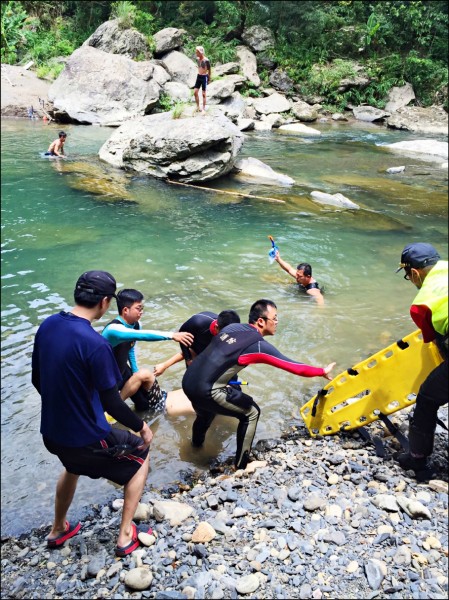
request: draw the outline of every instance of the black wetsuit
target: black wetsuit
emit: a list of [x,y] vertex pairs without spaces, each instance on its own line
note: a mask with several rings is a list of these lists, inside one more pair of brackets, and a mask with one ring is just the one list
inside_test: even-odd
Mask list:
[[191,402],[197,415],[192,432],[192,443],[199,447],[204,441],[205,435],[216,414],[221,414],[238,418],[240,422],[237,431],[237,448],[235,462],[236,468],[245,468],[255,433],[260,413],[260,409],[250,396],[242,392],[239,385],[228,385],[245,366],[260,363],[269,364],[298,375],[310,377],[324,375],[324,370],[294,361],[283,355],[272,345],[266,341],[253,325],[239,323],[226,326],[212,340],[208,346],[192,363],[186,371],[182,383],[183,390]]
[[198,355],[207,347],[214,336],[210,330],[211,323],[216,320],[218,315],[216,313],[208,311],[203,311],[192,316],[180,327],[179,332],[189,332],[195,337],[191,347],[187,347],[181,344],[180,343],[180,348],[185,360],[192,360],[191,349]]

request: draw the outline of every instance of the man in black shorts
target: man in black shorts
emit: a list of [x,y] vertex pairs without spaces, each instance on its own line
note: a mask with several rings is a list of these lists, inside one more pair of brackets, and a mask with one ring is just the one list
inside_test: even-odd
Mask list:
[[211,67],[209,59],[205,55],[203,46],[197,46],[195,51],[198,64],[198,73],[196,82],[194,88],[194,94],[198,113],[200,112],[199,89],[202,88],[202,97],[203,99],[202,114],[205,114],[206,110],[206,90],[211,78]]
[[[42,403],[40,431],[46,448],[60,459],[65,468],[59,479],[56,490],[54,522],[46,543],[49,548],[56,548],[78,533],[82,523],[70,524],[66,517],[75,493],[79,476],[83,475],[96,479],[102,477],[124,486],[124,504],[115,554],[119,556],[126,556],[139,547],[137,527],[132,521],[147,478],[149,462],[149,448],[153,435],[148,425],[123,402],[118,391],[121,376],[110,343],[95,331],[91,324],[105,314],[116,291],[116,280],[106,271],[87,271],[79,277],[74,292],[75,306],[70,312],[62,311],[45,319],[36,333],[32,357],[32,383],[40,394]],[[124,426],[137,432],[139,436],[126,430],[112,429],[106,419],[104,410]]]

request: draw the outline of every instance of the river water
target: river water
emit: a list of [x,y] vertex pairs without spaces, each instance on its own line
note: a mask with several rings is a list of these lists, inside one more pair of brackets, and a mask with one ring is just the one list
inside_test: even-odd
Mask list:
[[[230,177],[209,186],[277,199],[283,203],[168,185],[159,181],[114,170],[98,161],[97,152],[112,130],[69,125],[66,149],[70,161],[44,160],[40,155],[57,135],[57,127],[39,122],[3,120],[2,131],[2,534],[17,534],[52,520],[55,483],[61,469],[58,460],[44,449],[39,432],[40,399],[30,382],[30,360],[34,335],[40,322],[52,313],[72,306],[74,282],[83,271],[94,269],[110,270],[122,287],[136,287],[146,295],[146,307],[142,319],[143,327],[174,330],[188,317],[201,310],[236,309],[245,321],[250,304],[261,296],[272,299],[278,304],[279,324],[274,344],[289,357],[318,366],[337,361],[334,375],[415,329],[407,311],[416,291],[395,271],[404,244],[417,240],[432,242],[447,258],[447,169],[441,168],[442,160],[399,156],[380,147],[385,143],[430,137],[384,129],[371,124],[318,124],[322,137],[302,138],[275,131],[249,133],[241,155],[253,156],[295,179],[295,185],[287,188],[244,182]],[[157,417],[152,419],[154,435],[149,483],[159,487],[175,480],[180,470],[205,468],[214,456],[228,457],[234,455],[236,422],[217,417],[202,450],[192,450],[189,441],[192,417]],[[325,380],[299,378],[267,366],[252,366],[243,372],[251,393],[263,410],[255,440],[279,435],[286,420],[300,419],[298,408],[321,388]],[[322,308],[298,293],[292,279],[268,259],[269,235],[275,236],[283,258],[293,264],[302,261],[311,262],[315,277],[325,289],[326,304]],[[71,514],[80,517],[88,504],[107,502],[113,488],[106,481],[81,478]],[[173,342],[140,343],[137,354],[141,367],[154,365],[177,351]],[[312,190],[343,194],[363,207],[358,211],[340,211],[315,204],[309,197]],[[164,374],[160,382],[167,390],[179,388],[184,368],[180,363]],[[399,175],[387,175],[385,169],[405,164],[406,170]],[[112,312],[94,325],[100,329],[116,313]]]

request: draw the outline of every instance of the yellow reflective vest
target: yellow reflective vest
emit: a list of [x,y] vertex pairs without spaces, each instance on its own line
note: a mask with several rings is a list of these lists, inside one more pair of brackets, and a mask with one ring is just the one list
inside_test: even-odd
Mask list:
[[[425,278],[422,286],[414,300],[411,309],[411,316],[423,333],[424,341],[427,342],[435,338],[435,332],[441,336],[446,336],[448,332],[448,261],[438,261],[436,265],[431,269]],[[432,334],[431,329],[433,329],[433,336]]]

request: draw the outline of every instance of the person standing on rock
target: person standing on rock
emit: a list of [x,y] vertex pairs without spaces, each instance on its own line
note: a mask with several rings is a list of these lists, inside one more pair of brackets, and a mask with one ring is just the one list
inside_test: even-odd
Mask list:
[[313,298],[318,304],[323,305],[324,303],[324,298],[318,282],[312,277],[312,268],[310,264],[306,263],[301,263],[295,268],[281,258],[278,250],[277,249],[274,259],[280,266],[285,271],[294,278],[298,284],[300,289]]
[[198,73],[194,89],[194,94],[198,113],[200,110],[199,90],[202,89],[202,114],[204,115],[206,111],[206,94],[207,86],[211,78],[211,67],[209,59],[205,55],[203,46],[197,46],[195,50],[198,66]]
[[278,323],[277,308],[273,301],[262,299],[255,302],[250,309],[248,324],[234,323],[222,328],[208,346],[192,363],[187,369],[182,382],[183,390],[192,403],[197,416],[192,429],[192,445],[199,447],[203,444],[207,430],[217,414],[234,417],[240,421],[237,430],[237,446],[235,458],[236,469],[245,468],[250,459],[250,452],[260,414],[260,409],[251,396],[242,392],[237,380],[237,374],[245,367],[252,364],[268,364],[299,376],[310,377],[321,376],[331,380],[330,373],[335,363],[330,364],[324,368],[314,367],[294,361],[281,354],[275,347],[264,340],[264,336],[275,335]]
[[424,343],[435,342],[444,361],[430,373],[419,389],[413,414],[410,419],[409,436],[409,452],[398,454],[397,459],[402,469],[414,471],[418,480],[431,477],[431,469],[428,460],[433,451],[438,409],[448,403],[448,261],[442,261],[439,254],[433,246],[427,243],[417,242],[406,246],[402,252],[400,265],[396,272],[405,269],[404,279],[412,282],[419,291],[410,308],[411,317],[422,333]]
[[[80,474],[95,479],[102,477],[124,486],[124,502],[120,527],[115,552],[117,556],[127,556],[139,546],[137,527],[132,521],[147,478],[149,465],[149,448],[153,435],[148,425],[123,402],[118,391],[121,376],[110,343],[92,328],[92,322],[101,318],[109,308],[116,291],[116,281],[112,275],[104,271],[87,271],[78,278],[74,293],[75,306],[70,312],[62,311],[45,319],[36,333],[32,356],[32,383],[41,397],[41,432],[44,444],[49,452],[57,456],[65,468],[59,479],[56,489],[54,522],[47,538],[47,548],[58,548],[80,531],[81,523],[73,524],[66,520],[68,510],[72,502]],[[121,429],[112,429],[106,419],[105,410],[120,423],[139,435]]]

